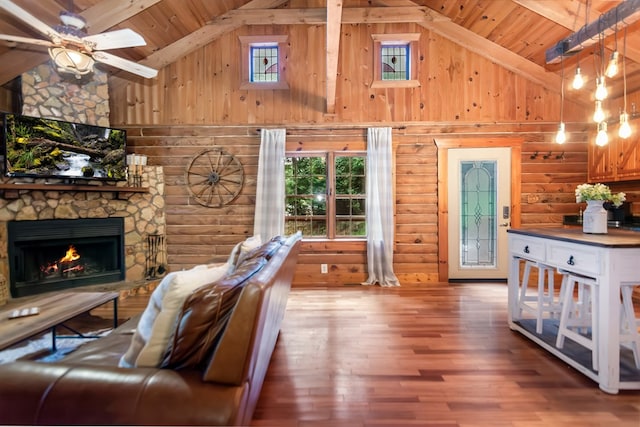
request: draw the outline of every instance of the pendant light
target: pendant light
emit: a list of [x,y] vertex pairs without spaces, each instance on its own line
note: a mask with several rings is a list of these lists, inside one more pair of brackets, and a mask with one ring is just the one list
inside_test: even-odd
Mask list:
[[596,123],[600,123],[601,122],[605,119],[605,115],[604,111],[602,107],[602,101],[595,101],[595,109],[593,117],[593,121]]
[[597,146],[601,147],[607,145],[608,143],[607,126],[607,122],[603,121],[598,124],[598,131],[595,142]]
[[619,59],[619,55],[617,43],[617,31],[618,33],[617,24],[617,7],[616,10],[616,15],[615,38],[615,43],[614,50],[611,55],[609,62],[606,69],[605,74],[608,78],[612,78],[617,75],[619,70],[618,63]]
[[627,30],[626,26],[624,30],[623,49],[622,67],[623,77],[623,109],[620,117],[619,136],[624,139],[628,138],[631,134],[631,128],[629,122],[629,116],[626,111],[627,105],[627,98],[626,75],[626,34]]
[[556,134],[555,141],[558,144],[564,144],[566,141],[565,124],[563,121],[564,99],[564,71],[563,56],[561,56],[561,98],[560,121],[558,129]]

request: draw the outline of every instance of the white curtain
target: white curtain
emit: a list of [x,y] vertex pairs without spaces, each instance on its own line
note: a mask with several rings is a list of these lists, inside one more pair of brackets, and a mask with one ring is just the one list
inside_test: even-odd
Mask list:
[[394,228],[393,205],[392,164],[392,139],[391,128],[369,128],[367,140],[366,185],[367,250],[368,278],[364,285],[401,286],[393,271],[393,244]]
[[254,222],[254,236],[260,236],[261,242],[266,242],[273,237],[284,234],[285,186],[284,166],[286,133],[285,129],[261,129],[261,141],[259,153],[255,215]]

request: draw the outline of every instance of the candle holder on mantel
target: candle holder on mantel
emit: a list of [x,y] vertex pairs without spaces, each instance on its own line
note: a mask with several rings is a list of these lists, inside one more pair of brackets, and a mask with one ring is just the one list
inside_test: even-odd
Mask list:
[[128,182],[130,186],[137,187],[142,187],[142,173],[147,163],[147,156],[134,154],[128,154],[126,158],[128,177]]

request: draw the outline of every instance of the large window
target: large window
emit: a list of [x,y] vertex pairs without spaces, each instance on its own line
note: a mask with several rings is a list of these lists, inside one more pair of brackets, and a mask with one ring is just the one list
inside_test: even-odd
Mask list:
[[365,166],[366,156],[361,153],[329,152],[327,153],[302,153],[288,154],[285,161],[286,200],[285,205],[285,232],[290,235],[300,229],[305,237],[318,238],[366,238],[365,197],[366,187]]

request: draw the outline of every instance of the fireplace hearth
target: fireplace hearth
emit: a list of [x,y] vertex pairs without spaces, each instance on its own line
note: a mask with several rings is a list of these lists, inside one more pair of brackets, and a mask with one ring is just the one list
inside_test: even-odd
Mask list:
[[125,275],[124,256],[124,223],[122,218],[100,218],[94,219],[24,221],[12,221],[8,223],[8,248],[11,297],[19,297],[57,290],[124,280]]

